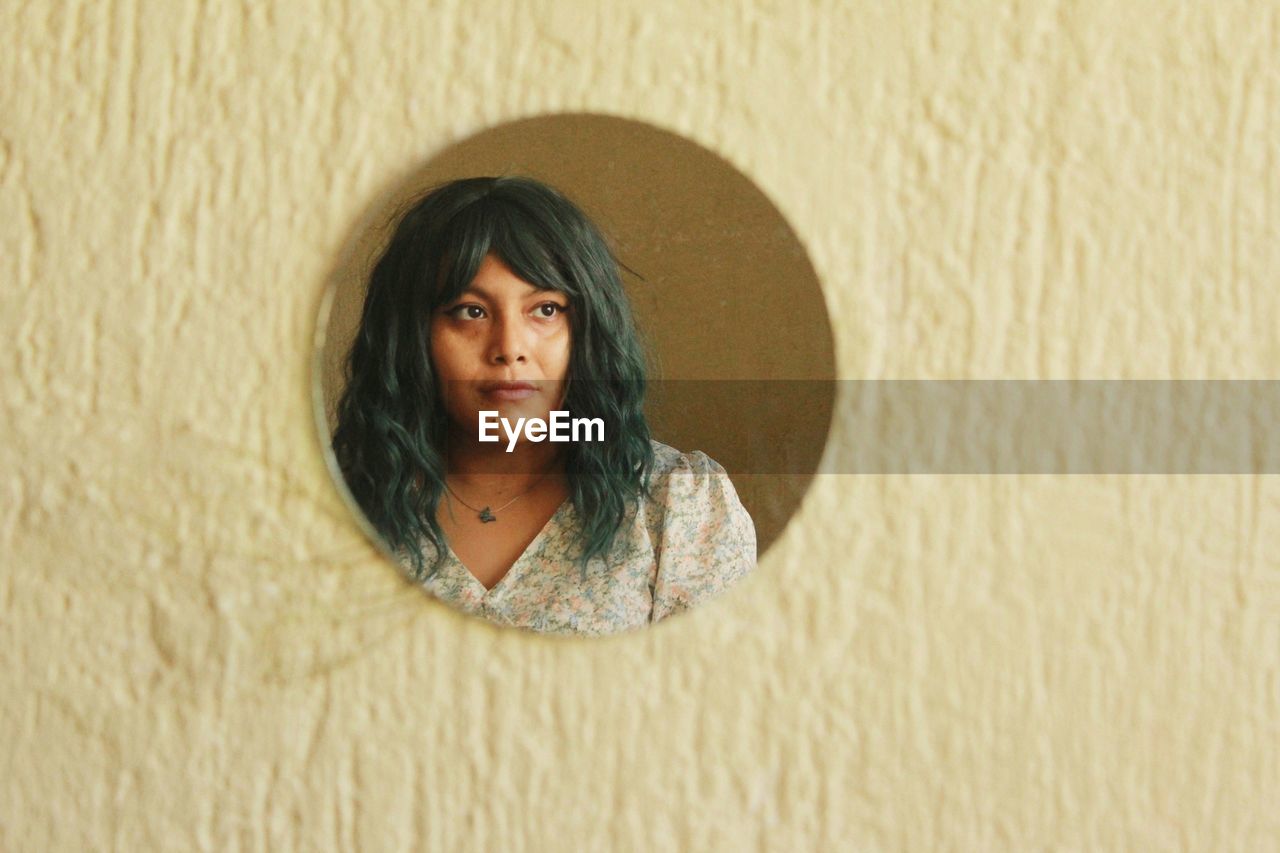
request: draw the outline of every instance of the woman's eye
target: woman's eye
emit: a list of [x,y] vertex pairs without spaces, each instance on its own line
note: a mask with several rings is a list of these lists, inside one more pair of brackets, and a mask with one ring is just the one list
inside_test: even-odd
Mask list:
[[458,318],[472,320],[479,319],[484,316],[484,309],[477,305],[471,304],[463,304],[450,309],[445,313]]
[[561,313],[566,310],[566,306],[553,302],[547,302],[539,304],[535,309],[536,314],[543,318],[549,318],[554,317],[557,313]]

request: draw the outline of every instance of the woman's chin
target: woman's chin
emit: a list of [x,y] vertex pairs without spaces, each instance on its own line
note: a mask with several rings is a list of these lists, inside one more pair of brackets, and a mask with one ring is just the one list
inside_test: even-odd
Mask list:
[[470,433],[473,438],[482,442],[493,442],[495,436],[504,450],[510,445],[514,434],[518,445],[525,442],[524,429],[536,419],[549,424],[551,414],[545,403],[535,400],[516,401],[485,401],[480,404],[471,423]]

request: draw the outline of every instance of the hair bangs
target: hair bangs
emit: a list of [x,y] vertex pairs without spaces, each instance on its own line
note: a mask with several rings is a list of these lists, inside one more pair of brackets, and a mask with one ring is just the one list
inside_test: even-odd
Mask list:
[[436,278],[429,305],[432,310],[458,298],[474,279],[484,259],[489,253],[494,242],[496,224],[478,202],[462,210],[442,230],[440,238],[441,253],[436,268]]
[[579,290],[565,274],[553,248],[553,242],[538,222],[530,220],[523,210],[508,204],[496,204],[493,213],[494,230],[491,249],[519,278],[540,289],[563,292],[573,297],[581,296]]

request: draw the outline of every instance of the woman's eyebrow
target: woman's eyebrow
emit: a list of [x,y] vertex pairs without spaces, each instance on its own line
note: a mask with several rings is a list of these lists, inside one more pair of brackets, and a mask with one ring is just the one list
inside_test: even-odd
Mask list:
[[[473,284],[469,284],[461,291],[459,295],[471,294],[491,301],[495,301],[493,294],[483,288],[477,287]],[[521,294],[521,298],[528,298],[533,295],[549,293],[560,293],[560,291],[537,287],[531,284],[526,283],[528,290]]]

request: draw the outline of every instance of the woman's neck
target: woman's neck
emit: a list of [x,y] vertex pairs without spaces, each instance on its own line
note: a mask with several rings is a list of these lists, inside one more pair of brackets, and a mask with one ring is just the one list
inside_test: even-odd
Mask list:
[[544,479],[549,480],[564,472],[565,462],[560,446],[549,442],[534,443],[522,439],[509,453],[505,442],[480,444],[472,434],[462,434],[452,429],[447,436],[445,459],[448,481],[451,487],[465,495],[469,493],[488,501],[528,491]]

